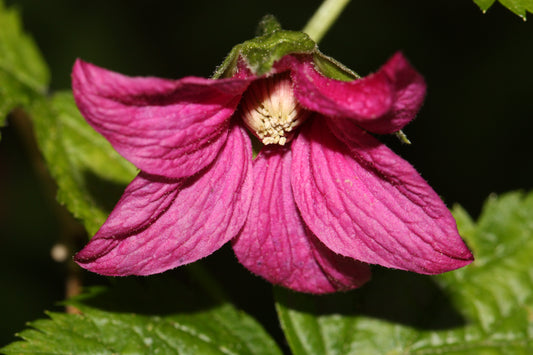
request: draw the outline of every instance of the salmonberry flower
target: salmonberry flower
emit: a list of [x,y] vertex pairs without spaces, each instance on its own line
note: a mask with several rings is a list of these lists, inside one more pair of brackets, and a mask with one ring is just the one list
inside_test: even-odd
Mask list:
[[[369,263],[425,274],[442,273],[468,264],[474,259],[458,233],[454,219],[440,198],[410,165],[371,135],[399,132],[413,118],[421,106],[425,93],[425,82],[401,54],[395,54],[376,74],[346,82],[351,73],[338,63],[324,56],[303,33],[276,30],[236,47],[213,79],[193,77],[171,80],[148,77],[127,77],[78,60],[73,69],[73,89],[76,102],[85,119],[112,144],[114,148],[140,170],[102,227],[75,259],[82,267],[104,275],[149,275],[190,263],[209,255],[230,240],[238,260],[247,268],[271,282],[302,292],[325,293],[358,287],[370,279]],[[252,139],[263,144],[255,159],[252,153]]]

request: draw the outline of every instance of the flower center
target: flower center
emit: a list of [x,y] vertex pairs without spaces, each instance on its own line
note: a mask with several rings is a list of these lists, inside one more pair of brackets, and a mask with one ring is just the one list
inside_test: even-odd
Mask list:
[[294,134],[293,130],[303,122],[307,118],[308,112],[299,105],[294,96],[291,81],[288,73],[281,73],[268,78],[257,80],[250,85],[241,102],[242,116],[245,123],[249,128],[265,145],[272,144],[284,145],[291,140]]

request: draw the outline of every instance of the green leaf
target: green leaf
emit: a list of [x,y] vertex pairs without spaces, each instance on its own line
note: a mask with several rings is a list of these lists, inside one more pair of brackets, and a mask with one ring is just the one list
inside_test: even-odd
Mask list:
[[26,105],[36,96],[42,96],[45,92],[48,85],[49,75],[46,65],[37,47],[31,38],[23,32],[19,14],[13,9],[8,9],[4,6],[3,1],[0,0],[0,126],[4,125],[7,114],[16,107],[22,105]]
[[112,208],[124,190],[126,184],[132,180],[136,173],[135,167],[121,157],[101,135],[91,128],[78,111],[70,92],[63,92],[55,95],[49,100],[41,99],[30,109],[39,146],[43,154],[51,174],[54,178],[58,186],[58,201],[66,206],[68,210],[80,219],[90,234],[94,234],[104,221]]
[[474,0],[474,1],[480,8],[483,12],[486,12],[493,4],[496,0]]
[[6,354],[127,354],[229,354],[282,355],[276,344],[254,319],[235,308],[226,299],[215,299],[207,297],[209,293],[197,286],[194,279],[181,281],[167,274],[163,276],[136,279],[132,278],[118,280],[112,288],[91,288],[88,292],[69,303],[78,308],[83,314],[48,313],[50,319],[33,321],[29,325],[32,329],[25,330],[18,334],[24,341],[15,342],[0,350]]
[[[516,14],[521,17],[525,20],[526,18],[526,12],[533,13],[533,0],[499,0],[500,3]],[[496,0],[473,0],[480,8],[485,13],[493,4]]]
[[373,280],[362,288],[349,293],[319,297],[293,293],[280,289],[276,290],[277,308],[281,323],[294,354],[456,354],[533,354],[533,270],[530,263],[533,258],[533,193],[525,195],[516,191],[499,197],[493,196],[489,198],[476,224],[461,207],[455,207],[454,212],[460,232],[472,249],[476,258],[474,263],[462,269],[433,277],[379,268],[375,270]]

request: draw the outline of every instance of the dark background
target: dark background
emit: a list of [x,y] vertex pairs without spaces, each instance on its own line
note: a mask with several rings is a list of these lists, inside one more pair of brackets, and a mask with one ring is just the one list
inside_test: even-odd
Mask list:
[[[376,70],[397,50],[402,50],[412,63],[427,78],[428,96],[418,118],[404,130],[414,145],[404,147],[394,139],[385,139],[390,146],[414,165],[450,206],[455,203],[461,204],[474,216],[478,216],[483,200],[490,194],[519,189],[529,190],[533,184],[531,134],[533,127],[533,21],[526,22],[496,3],[484,16],[471,0],[406,1],[380,0],[352,1],[319,46],[321,50],[363,75]],[[258,1],[242,0],[196,1],[131,1],[13,0],[5,2],[21,10],[25,28],[37,42],[51,70],[51,90],[69,89],[71,68],[76,56],[110,69],[132,75],[152,75],[173,78],[189,75],[210,76],[232,46],[253,36],[256,24],[263,15],[269,13],[276,15],[285,29],[300,30],[321,2],[308,0]],[[43,309],[61,309],[55,304],[64,298],[64,265],[54,263],[49,256],[50,247],[57,241],[60,228],[57,224],[53,206],[29,159],[29,151],[15,128],[11,125],[3,129],[0,144],[0,316],[0,346],[12,340],[14,332],[21,330],[26,322],[43,316]],[[258,287],[268,287],[243,271],[242,281]],[[241,269],[232,259],[219,256],[233,273]]]

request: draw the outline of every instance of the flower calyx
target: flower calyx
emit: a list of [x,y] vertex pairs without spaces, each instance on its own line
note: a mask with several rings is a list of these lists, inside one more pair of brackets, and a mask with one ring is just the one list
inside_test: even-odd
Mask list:
[[287,55],[292,54],[303,54],[312,55],[316,68],[324,75],[331,78],[345,81],[349,81],[360,78],[357,74],[334,59],[325,55],[319,51],[316,43],[305,32],[295,31],[283,30],[277,20],[271,15],[266,15],[260,22],[257,31],[257,37],[244,42],[233,47],[233,48],[224,61],[217,69],[212,77],[214,79],[233,77],[237,70],[238,59],[242,59],[250,71],[257,76],[261,76],[270,72],[275,62]]

